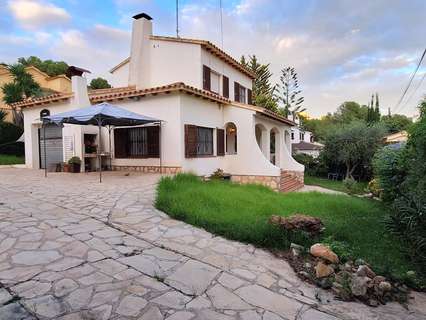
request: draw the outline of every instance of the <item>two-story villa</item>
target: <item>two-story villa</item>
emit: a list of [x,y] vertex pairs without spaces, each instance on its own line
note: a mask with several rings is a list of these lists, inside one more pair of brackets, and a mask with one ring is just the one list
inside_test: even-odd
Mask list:
[[[40,132],[40,113],[54,114],[105,101],[112,103],[134,112],[162,120],[161,127],[149,126],[130,128],[113,128],[111,135],[111,162],[113,170],[133,170],[147,172],[185,172],[193,172],[199,175],[208,175],[220,168],[231,175],[233,180],[239,182],[255,182],[267,185],[277,190],[293,190],[302,187],[304,167],[292,158],[290,132],[294,122],[262,108],[252,105],[251,92],[254,75],[242,65],[226,53],[208,41],[170,37],[154,36],[152,32],[152,19],[146,14],[134,15],[131,43],[130,56],[111,70],[113,88],[87,92],[86,80],[80,76],[72,76],[72,94],[58,94],[40,99],[27,100],[18,104],[24,109],[25,124],[26,165],[31,168],[43,167],[43,136]],[[97,127],[66,125],[62,128],[51,126],[45,142],[51,159],[55,161],[66,161],[72,156],[78,156],[85,161],[85,140],[89,137],[96,139]],[[108,151],[108,129],[103,130],[103,149]]]

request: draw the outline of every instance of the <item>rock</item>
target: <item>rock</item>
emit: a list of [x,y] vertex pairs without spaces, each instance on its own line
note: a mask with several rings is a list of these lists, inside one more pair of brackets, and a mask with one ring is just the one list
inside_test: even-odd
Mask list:
[[386,278],[382,276],[375,276],[373,279],[373,283],[378,285],[379,284],[384,281],[386,280]]
[[311,255],[316,256],[314,257],[319,257],[328,261],[332,263],[336,263],[340,262],[338,257],[331,249],[324,245],[319,243],[318,243],[311,246],[310,251]]
[[360,259],[356,259],[355,261],[355,265],[359,265],[357,266],[361,265],[365,265],[366,264],[364,260],[359,258]]
[[293,243],[291,243],[290,248],[291,252],[294,257],[297,257],[305,250],[304,247]]
[[392,289],[392,285],[388,282],[387,281],[383,281],[379,283],[379,289],[384,292],[387,292],[391,290]]
[[377,300],[373,299],[369,299],[367,302],[368,305],[373,307],[377,307],[379,304],[379,302]]
[[286,230],[299,230],[307,232],[313,235],[319,234],[323,231],[324,227],[322,221],[318,218],[305,215],[301,214],[296,214],[288,217],[285,217],[274,215],[269,219],[269,223],[277,225]]
[[361,297],[365,296],[367,292],[368,284],[371,280],[370,278],[366,277],[361,277],[354,275],[352,278],[352,282],[350,286],[351,290],[353,295],[360,297]]
[[309,274],[310,273],[308,273],[304,271],[299,271],[298,273],[302,278],[309,279],[311,278]]
[[334,273],[334,272],[333,268],[328,265],[327,265],[321,261],[319,261],[315,268],[317,278],[322,278],[327,277],[332,274]]
[[356,272],[357,276],[365,277],[366,276],[370,278],[372,278],[376,277],[376,274],[366,265],[360,265],[357,270]]

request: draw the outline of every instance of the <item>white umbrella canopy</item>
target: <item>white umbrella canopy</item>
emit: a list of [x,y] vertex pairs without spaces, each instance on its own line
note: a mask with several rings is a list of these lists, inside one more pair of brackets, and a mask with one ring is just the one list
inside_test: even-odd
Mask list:
[[[102,103],[91,106],[49,116],[42,117],[43,123],[55,123],[59,125],[66,123],[70,124],[85,125],[95,125],[99,127],[99,145],[101,145],[101,127],[105,126],[110,128],[113,126],[132,126],[159,123],[161,125],[161,120],[138,114],[127,110],[121,107],[110,104],[106,102],[102,102]],[[102,179],[102,171],[100,147],[97,153],[100,173],[99,180],[101,183]],[[46,158],[46,150],[44,153]],[[160,156],[160,164],[161,162],[161,154]],[[45,171],[45,175],[47,175],[47,171]]]

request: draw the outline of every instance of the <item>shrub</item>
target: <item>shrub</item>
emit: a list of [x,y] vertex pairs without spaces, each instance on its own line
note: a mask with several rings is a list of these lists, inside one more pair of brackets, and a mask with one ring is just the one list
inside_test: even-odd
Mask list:
[[293,158],[298,162],[304,165],[305,167],[305,173],[310,176],[326,176],[328,169],[325,159],[320,153],[319,157],[315,158],[310,155],[299,153],[301,154],[297,154],[293,155]]
[[380,187],[380,183],[378,178],[374,178],[376,179],[372,179],[368,184],[367,188],[368,190],[372,195],[376,197],[380,197],[382,192],[382,190]]
[[400,188],[406,174],[403,168],[402,156],[403,154],[403,149],[395,147],[391,145],[381,148],[375,155],[373,161],[373,167],[376,179],[378,179],[379,187],[382,191],[381,196],[384,201],[390,202],[396,199],[400,194]]
[[79,157],[75,156],[73,157],[72,157],[68,160],[68,164],[72,165],[73,164],[81,164],[81,159]]
[[24,144],[23,142],[12,142],[14,143],[9,143],[2,145],[0,145],[0,154],[10,155],[23,156],[25,155],[25,151]]
[[9,142],[15,142],[22,135],[23,131],[23,129],[19,127],[14,124],[7,122],[0,122],[0,145],[2,145]]

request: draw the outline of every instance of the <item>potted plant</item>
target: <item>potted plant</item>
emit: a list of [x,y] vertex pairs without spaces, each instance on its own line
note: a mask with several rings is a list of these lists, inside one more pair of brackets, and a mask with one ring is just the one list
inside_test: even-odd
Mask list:
[[75,156],[71,158],[70,158],[68,162],[68,163],[70,167],[70,172],[77,173],[81,172],[80,171],[81,165],[81,159],[79,157]]
[[70,170],[70,166],[67,162],[63,162],[62,165],[62,171],[65,172],[69,172]]

